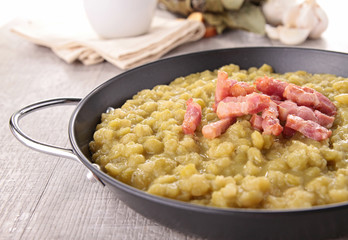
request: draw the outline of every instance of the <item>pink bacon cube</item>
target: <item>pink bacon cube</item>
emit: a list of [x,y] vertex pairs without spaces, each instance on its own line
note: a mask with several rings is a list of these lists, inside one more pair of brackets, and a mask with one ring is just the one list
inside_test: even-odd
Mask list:
[[332,133],[331,131],[321,126],[317,123],[310,120],[305,120],[299,117],[289,114],[287,117],[286,125],[285,126],[289,128],[293,129],[301,133],[305,136],[309,138],[313,139],[317,141],[321,141],[326,139],[330,137]]
[[186,111],[184,116],[184,120],[182,126],[182,128],[185,134],[193,134],[195,131],[198,125],[200,124],[202,115],[201,106],[198,104],[194,102],[192,98],[190,98],[186,103],[187,106]]
[[235,122],[235,119],[231,118],[224,118],[226,119],[222,119],[216,122],[211,123],[206,125],[202,128],[202,132],[204,137],[209,139],[213,139],[219,136],[224,133],[233,122]]
[[241,116],[249,114],[254,114],[262,111],[269,106],[270,102],[270,97],[266,95],[257,93],[253,93],[245,96],[233,97],[229,97],[220,102],[217,108],[217,114],[220,119],[227,118],[232,118]]

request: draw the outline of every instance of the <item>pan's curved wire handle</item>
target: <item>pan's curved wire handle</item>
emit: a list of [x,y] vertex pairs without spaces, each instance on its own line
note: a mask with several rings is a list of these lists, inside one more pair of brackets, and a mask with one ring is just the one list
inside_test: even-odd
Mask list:
[[[28,147],[41,152],[61,157],[72,159],[81,163],[79,159],[75,154],[72,149],[59,147],[57,146],[51,145],[34,140],[23,132],[19,125],[20,119],[26,115],[38,110],[56,105],[74,105],[78,104],[81,100],[81,98],[56,98],[35,103],[27,106],[19,110],[12,115],[9,123],[11,131],[16,138],[22,143]],[[93,173],[89,170],[87,177],[90,181],[94,182],[99,181],[104,187],[104,183]],[[95,164],[91,164],[96,168],[100,169],[99,165]]]
[[59,98],[55,99],[52,99],[39,102],[29,105],[21,109],[16,112],[11,116],[9,124],[10,124],[10,129],[14,136],[22,143],[28,147],[41,152],[53,155],[67,158],[75,160],[80,162],[78,158],[74,153],[72,149],[58,147],[58,146],[51,145],[34,140],[23,132],[19,125],[19,120],[26,115],[30,113],[38,110],[44,108],[50,107],[54,105],[70,105],[77,104],[82,100],[79,98]]

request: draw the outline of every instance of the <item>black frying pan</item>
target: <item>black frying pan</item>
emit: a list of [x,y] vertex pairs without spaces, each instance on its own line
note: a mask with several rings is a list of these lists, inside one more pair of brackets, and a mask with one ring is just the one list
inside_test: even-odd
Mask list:
[[[15,113],[10,120],[10,126],[13,133],[20,141],[30,147],[43,152],[74,159],[82,162],[94,175],[97,179],[108,187],[120,199],[130,207],[144,216],[181,232],[217,239],[323,239],[348,236],[348,203],[315,207],[306,209],[292,210],[223,209],[194,205],[151,195],[136,189],[114,179],[97,169],[90,161],[91,155],[88,149],[88,144],[92,139],[93,133],[102,113],[106,111],[108,107],[118,107],[140,90],[153,87],[159,84],[166,84],[178,77],[205,70],[213,70],[227,64],[234,63],[245,69],[253,66],[258,67],[265,63],[271,65],[276,72],[282,73],[292,71],[302,70],[312,73],[331,73],[348,78],[348,54],[310,49],[275,47],[254,47],[216,50],[196,53],[165,59],[130,70],[111,79],[98,87],[82,99],[56,99],[45,101],[28,106]],[[40,108],[58,104],[76,103],[79,102],[70,120],[69,129],[69,135],[72,149],[65,149],[47,145],[31,139],[22,132],[18,124],[20,118],[30,112]]]

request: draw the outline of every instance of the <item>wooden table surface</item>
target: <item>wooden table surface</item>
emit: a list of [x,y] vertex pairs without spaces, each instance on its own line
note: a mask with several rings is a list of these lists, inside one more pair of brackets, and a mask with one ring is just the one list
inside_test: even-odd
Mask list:
[[[171,230],[141,216],[121,202],[106,188],[97,183],[93,183],[86,179],[87,169],[80,164],[71,160],[39,153],[24,146],[13,137],[7,125],[12,113],[24,106],[41,100],[59,97],[83,97],[100,84],[121,72],[118,68],[106,62],[91,66],[85,66],[79,63],[67,64],[53,54],[49,49],[32,44],[10,32],[10,28],[15,22],[0,28],[0,81],[1,85],[0,144],[0,239],[177,239],[197,239]],[[70,147],[67,132],[67,125],[74,106],[52,108],[33,113],[22,120],[21,126],[29,135],[41,141],[64,147]],[[180,46],[163,57],[168,57],[185,53],[212,49],[251,46],[282,46],[279,42],[271,41],[265,37],[241,31],[230,31],[225,34]],[[299,47],[326,49],[348,53],[348,35],[346,31],[347,18],[343,10],[348,8],[345,1],[334,0],[326,4],[330,22],[329,27],[321,39],[307,41]]]

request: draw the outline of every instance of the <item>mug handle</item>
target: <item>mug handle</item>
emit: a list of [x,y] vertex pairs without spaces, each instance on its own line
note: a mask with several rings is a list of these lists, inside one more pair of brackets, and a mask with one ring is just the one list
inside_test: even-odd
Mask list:
[[[71,159],[81,163],[79,159],[75,154],[72,149],[59,147],[57,146],[47,144],[33,139],[23,132],[19,125],[19,122],[21,118],[35,111],[45,108],[57,105],[74,105],[78,104],[81,100],[81,98],[56,98],[42,101],[29,105],[19,110],[12,115],[10,119],[9,126],[11,131],[16,138],[22,143],[26,146],[37,151],[45,153],[52,155]],[[87,178],[93,182],[97,180],[104,185],[98,177],[90,171],[87,175]],[[99,165],[93,164],[94,167],[99,168]]]

